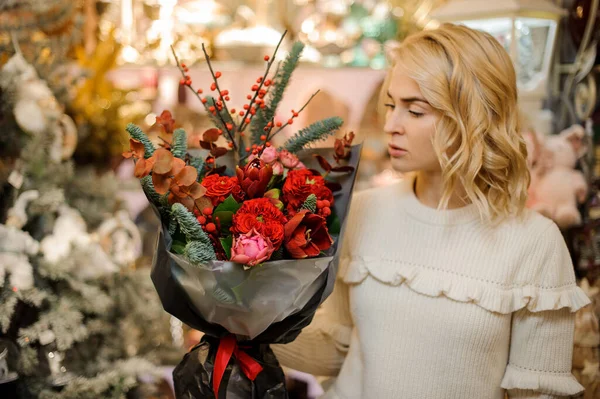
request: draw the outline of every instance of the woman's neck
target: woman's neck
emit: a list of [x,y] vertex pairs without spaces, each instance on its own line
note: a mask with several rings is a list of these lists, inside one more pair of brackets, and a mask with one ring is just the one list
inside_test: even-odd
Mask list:
[[[432,172],[418,171],[416,175],[414,187],[416,197],[422,204],[432,208],[437,208],[442,197],[444,187],[441,172]],[[469,203],[462,198],[465,198],[464,188],[461,185],[456,187],[448,202],[448,205],[447,209],[454,209],[463,207]]]

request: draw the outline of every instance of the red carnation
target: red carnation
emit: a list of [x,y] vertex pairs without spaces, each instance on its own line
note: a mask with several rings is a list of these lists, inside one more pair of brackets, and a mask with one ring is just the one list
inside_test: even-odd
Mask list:
[[232,195],[236,201],[241,202],[244,198],[244,194],[240,186],[236,177],[221,176],[214,174],[206,177],[204,179],[201,183],[207,190],[205,196],[209,198],[214,206],[216,206],[223,201],[230,195]]
[[284,226],[287,220],[282,212],[276,207],[271,202],[268,198],[259,198],[245,201],[238,211],[233,216],[231,231],[234,233],[245,234],[254,229],[272,242],[276,251],[281,245],[284,238]]
[[284,229],[285,235],[285,248],[293,258],[299,259],[319,256],[320,252],[329,249],[334,242],[328,232],[325,218],[305,210],[299,212],[286,224]]
[[308,169],[290,170],[283,186],[283,199],[287,206],[286,208],[290,216],[294,216],[300,207],[310,194],[314,194],[318,200],[328,200],[332,206],[333,202],[333,194],[330,189],[326,187],[324,178]]

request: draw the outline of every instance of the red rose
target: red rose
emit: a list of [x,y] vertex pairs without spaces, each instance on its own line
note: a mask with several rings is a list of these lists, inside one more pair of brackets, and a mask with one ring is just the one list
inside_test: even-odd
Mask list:
[[319,256],[320,252],[329,249],[334,242],[328,232],[325,219],[319,215],[313,214],[305,210],[299,212],[286,224],[284,229],[285,239],[285,248],[293,258],[299,259]]
[[246,201],[245,201],[238,211],[233,216],[231,231],[234,233],[245,234],[254,229],[272,242],[276,251],[281,246],[284,236],[284,226],[287,220],[282,212],[276,207],[271,202],[268,198],[260,198]]
[[332,206],[333,202],[333,194],[329,188],[325,184],[325,179],[321,176],[307,169],[290,170],[283,185],[283,201],[287,204],[286,208],[290,216],[294,216],[299,208],[310,194],[315,194],[318,200],[328,200]]
[[207,190],[205,196],[209,198],[214,206],[216,206],[225,200],[229,195],[233,195],[234,199],[239,202],[243,201],[244,196],[240,186],[236,177],[219,176],[219,175],[214,174],[206,177],[204,179],[201,183]]

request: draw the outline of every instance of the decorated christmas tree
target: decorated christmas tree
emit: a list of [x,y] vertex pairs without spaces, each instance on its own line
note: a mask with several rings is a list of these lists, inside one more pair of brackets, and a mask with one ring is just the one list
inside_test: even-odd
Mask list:
[[169,333],[169,318],[164,314],[150,281],[148,269],[136,269],[135,264],[141,243],[139,232],[117,200],[115,177],[99,176],[95,170],[76,172],[72,158],[78,138],[78,127],[66,113],[64,104],[37,70],[38,65],[29,63],[15,40],[12,57],[0,67],[0,122],[1,134],[0,195],[0,398],[119,398],[154,387],[141,381],[157,381],[157,365],[181,356]]

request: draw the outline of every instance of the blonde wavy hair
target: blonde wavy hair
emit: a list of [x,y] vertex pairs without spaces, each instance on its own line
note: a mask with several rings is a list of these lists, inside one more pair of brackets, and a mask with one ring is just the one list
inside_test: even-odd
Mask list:
[[[419,86],[422,94],[432,107],[440,112],[440,117],[433,140],[433,145],[441,165],[444,185],[440,208],[446,208],[451,195],[459,183],[463,186],[468,200],[477,206],[483,218],[493,222],[512,215],[523,215],[530,178],[526,160],[527,156],[526,143],[520,132],[520,120],[517,102],[516,74],[510,57],[501,45],[489,34],[458,25],[445,24],[437,29],[423,31],[408,37],[391,53],[393,66],[400,66]],[[387,93],[392,67],[381,93]]]

